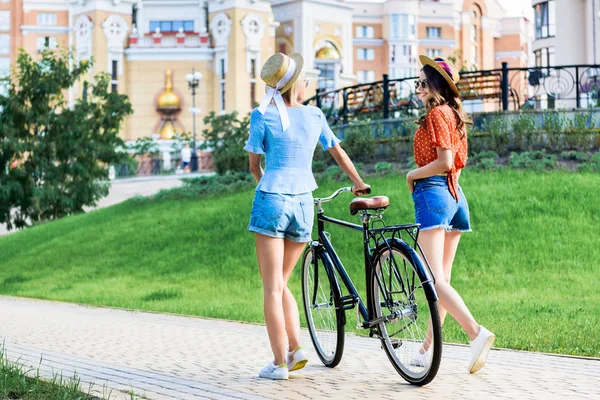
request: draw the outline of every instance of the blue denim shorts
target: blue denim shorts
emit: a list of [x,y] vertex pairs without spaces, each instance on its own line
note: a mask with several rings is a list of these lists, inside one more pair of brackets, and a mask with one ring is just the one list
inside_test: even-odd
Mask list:
[[288,194],[272,193],[257,191],[254,198],[248,230],[260,234],[277,238],[284,238],[291,241],[302,243],[310,241],[312,232],[314,215],[314,205],[312,193],[306,193],[294,195]]
[[413,194],[416,222],[421,224],[421,230],[426,230],[438,228],[442,228],[447,231],[456,230],[463,232],[470,232],[471,228],[468,203],[459,185],[459,202],[454,198],[449,189],[447,181],[447,177],[437,176],[427,178],[415,181],[415,188]]

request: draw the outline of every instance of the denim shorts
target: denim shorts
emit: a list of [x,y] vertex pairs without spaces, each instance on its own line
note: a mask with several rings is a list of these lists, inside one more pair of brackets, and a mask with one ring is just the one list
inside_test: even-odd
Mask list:
[[415,181],[415,188],[413,194],[416,222],[421,224],[421,230],[426,230],[438,228],[442,228],[447,231],[456,230],[463,232],[470,232],[471,228],[468,204],[460,185],[458,189],[459,193],[459,200],[457,201],[452,195],[449,189],[447,181],[447,177],[437,176],[427,178]]
[[252,207],[250,222],[248,229],[249,231],[276,238],[283,238],[292,241],[302,243],[310,241],[312,232],[314,215],[314,204],[311,192],[293,195],[289,194],[272,193],[257,191],[255,195]]

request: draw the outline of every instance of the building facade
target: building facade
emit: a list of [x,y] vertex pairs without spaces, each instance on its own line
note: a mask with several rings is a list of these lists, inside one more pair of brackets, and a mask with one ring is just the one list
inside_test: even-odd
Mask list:
[[[466,69],[497,69],[504,60],[514,67],[527,66],[529,22],[524,18],[508,17],[499,0],[385,0],[374,2],[323,0],[0,0],[0,76],[9,74],[20,48],[34,55],[46,48],[67,47],[73,49],[78,61],[95,59],[91,75],[102,71],[111,74],[112,90],[129,95],[135,114],[128,118],[122,135],[126,141],[152,135],[166,139],[179,132],[190,132],[192,128],[192,98],[185,76],[194,70],[202,74],[196,98],[196,108],[200,109],[200,118],[211,111],[218,113],[237,111],[244,115],[260,100],[265,88],[259,76],[262,63],[271,53],[278,52],[303,54],[306,75],[311,81],[307,95],[312,96],[318,87],[326,90],[380,79],[387,73],[391,79],[416,76],[420,67],[417,54],[452,57]],[[71,102],[81,95],[83,88],[76,84],[69,92]]]

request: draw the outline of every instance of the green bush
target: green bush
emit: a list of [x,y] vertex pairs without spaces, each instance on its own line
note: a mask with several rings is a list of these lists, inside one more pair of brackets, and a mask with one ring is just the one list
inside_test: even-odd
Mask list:
[[248,155],[243,149],[248,138],[249,118],[249,114],[240,120],[236,111],[229,114],[217,115],[213,110],[202,120],[207,127],[203,132],[205,140],[201,147],[203,149],[212,149],[213,163],[215,169],[218,174],[224,174],[229,171],[236,172],[246,172],[249,170]]
[[502,113],[495,113],[492,118],[486,118],[482,126],[483,130],[488,133],[489,139],[488,148],[494,149],[498,153],[503,155],[508,152],[509,139],[506,119]]
[[374,133],[370,121],[361,121],[344,129],[345,130],[342,146],[352,160],[355,161],[368,162],[372,160],[376,149],[377,144],[374,138]]
[[557,157],[554,155],[547,154],[545,150],[537,151],[523,152],[519,154],[513,152],[510,156],[509,161],[509,166],[518,169],[531,169],[540,172],[546,170],[553,170],[558,169]]
[[251,187],[256,184],[251,174],[243,172],[234,172],[230,171],[220,175],[198,177],[182,179],[183,186],[161,191],[152,197],[158,199],[167,198],[175,200],[190,198],[196,198],[201,195],[208,193],[225,193],[239,190],[244,188]]
[[541,136],[536,134],[540,132],[541,129],[537,126],[534,115],[526,114],[520,114],[518,118],[510,124],[514,141],[513,146],[515,150],[523,151],[527,150],[531,150],[537,145],[541,145],[540,140]]
[[379,162],[374,165],[374,170],[376,174],[380,175],[384,175],[390,173],[394,171],[394,165],[390,163],[383,161]]
[[579,162],[586,162],[590,160],[590,157],[588,153],[576,151],[564,151],[561,153],[561,157],[566,160],[571,160]]
[[600,152],[597,152],[586,162],[578,167],[579,171],[592,172],[596,172],[600,173]]
[[319,173],[324,172],[327,167],[327,164],[323,161],[316,160],[312,162],[312,171],[315,173]]
[[331,165],[333,166],[329,166],[323,173],[323,175],[326,179],[333,180],[341,180],[345,175],[344,173],[339,166],[335,165]]
[[497,167],[496,160],[499,156],[497,153],[491,150],[487,150],[476,154],[469,157],[469,162],[468,162],[471,166],[485,170],[492,170]]

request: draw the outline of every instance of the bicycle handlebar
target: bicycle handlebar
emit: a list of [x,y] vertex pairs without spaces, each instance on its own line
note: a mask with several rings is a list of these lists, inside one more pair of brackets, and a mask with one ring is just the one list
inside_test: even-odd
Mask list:
[[[340,194],[340,193],[345,192],[351,192],[353,187],[342,187],[329,196],[324,198],[316,198],[314,199],[314,203],[320,205],[320,204],[328,202],[332,200]],[[364,191],[367,192],[364,194],[370,194],[371,190],[372,189],[368,188]]]

